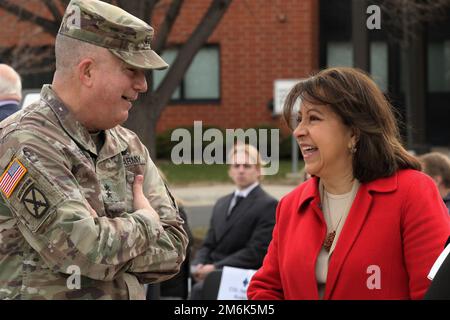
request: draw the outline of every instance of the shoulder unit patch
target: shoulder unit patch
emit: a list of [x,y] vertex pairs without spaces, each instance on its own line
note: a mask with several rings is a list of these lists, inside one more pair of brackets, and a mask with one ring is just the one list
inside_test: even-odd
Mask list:
[[33,216],[38,219],[42,217],[46,213],[49,208],[49,204],[45,196],[38,189],[33,186],[31,186],[26,192],[22,199],[22,201],[27,211]]

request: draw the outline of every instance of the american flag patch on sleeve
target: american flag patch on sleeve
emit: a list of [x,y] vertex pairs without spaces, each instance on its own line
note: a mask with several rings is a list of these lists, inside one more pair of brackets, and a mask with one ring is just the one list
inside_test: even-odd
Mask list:
[[25,174],[28,171],[16,157],[9,165],[3,173],[0,178],[0,189],[7,198],[9,198],[19,182]]

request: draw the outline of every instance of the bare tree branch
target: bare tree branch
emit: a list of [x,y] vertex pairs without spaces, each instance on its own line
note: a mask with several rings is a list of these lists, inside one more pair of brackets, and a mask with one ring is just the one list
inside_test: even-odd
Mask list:
[[131,1],[117,0],[117,5],[126,11],[142,20],[144,20],[144,15],[145,1]]
[[182,79],[185,73],[192,61],[195,55],[208,39],[216,28],[232,1],[233,0],[213,0],[210,6],[197,27],[192,34],[179,51],[177,57],[158,88],[155,93],[159,101],[158,105],[154,106],[156,114],[159,117],[165,105],[170,101],[171,95]]
[[152,17],[153,11],[155,7],[160,1],[161,0],[146,0],[145,3],[144,14],[143,19],[144,17],[144,21],[149,22],[147,23],[152,24]]
[[378,0],[383,14],[387,18],[383,20],[383,27],[387,29],[388,37],[393,40],[407,45],[411,39],[416,37],[416,31],[421,24],[428,23],[434,23],[446,18],[447,10],[450,6],[450,0]]
[[54,50],[53,46],[46,46],[39,48],[27,46],[18,46],[11,48],[10,54],[12,58],[10,62],[11,66],[17,70],[21,75],[39,74],[41,73],[50,72],[54,70],[54,54]]
[[66,8],[70,2],[70,0],[60,0],[60,2],[64,8]]
[[116,0],[117,4],[117,6],[121,7],[122,9],[124,7],[124,3],[126,3],[122,0]]
[[28,21],[32,22],[41,27],[44,31],[53,35],[57,33],[59,27],[59,23],[46,19],[42,17],[38,16],[24,8],[11,3],[7,0],[0,0],[0,8],[1,8],[16,16],[19,20],[24,21]]
[[56,22],[60,22],[62,19],[62,15],[58,7],[54,1],[52,0],[43,0],[44,3],[51,13],[53,17]]
[[[138,108],[133,108],[127,123],[132,130],[138,134],[144,144],[148,147],[151,154],[155,156],[156,126],[163,110],[170,100],[172,94],[182,79],[194,57],[206,42],[218,25],[233,0],[210,0],[209,7],[192,34],[180,50],[176,59],[167,73],[163,81],[156,91],[149,91],[141,96]],[[25,74],[45,72],[54,70],[54,50],[52,46],[40,47],[29,47],[29,37],[36,37],[38,32],[45,32],[55,36],[59,27],[59,19],[63,12],[55,10],[61,7],[67,7],[69,0],[38,0],[49,9],[55,21],[50,20],[38,15],[16,4],[11,0],[0,0],[0,8],[16,16],[18,21],[28,21],[42,28],[30,28],[12,48],[0,48],[0,52],[11,58],[12,63]],[[163,21],[153,48],[161,52],[167,44],[168,38],[176,19],[180,12],[183,0],[162,1],[158,0],[135,0],[131,1],[117,0],[103,0],[109,3],[117,4],[127,11],[145,21],[150,23],[154,11],[158,5],[165,6],[161,13],[166,15]],[[148,83],[152,85],[152,71],[146,74]]]
[[170,5],[163,22],[159,29],[157,37],[155,42],[152,49],[159,53],[163,48],[167,41],[167,39],[171,31],[182,6],[184,0],[173,0]]

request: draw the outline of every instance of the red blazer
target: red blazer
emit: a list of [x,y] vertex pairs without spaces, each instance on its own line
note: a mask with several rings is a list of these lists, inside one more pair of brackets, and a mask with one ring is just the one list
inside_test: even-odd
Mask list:
[[[443,249],[446,241],[450,234],[450,220],[448,212],[433,181],[421,172],[413,170],[401,170],[392,176],[361,184],[330,259],[324,299],[422,299],[430,283],[427,276],[433,264]],[[315,272],[315,264],[326,235],[326,226],[320,206],[320,196],[318,188],[319,178],[313,178],[302,184],[282,199],[277,208],[276,222],[272,240],[262,266],[252,278],[247,292],[249,299],[319,299]]]

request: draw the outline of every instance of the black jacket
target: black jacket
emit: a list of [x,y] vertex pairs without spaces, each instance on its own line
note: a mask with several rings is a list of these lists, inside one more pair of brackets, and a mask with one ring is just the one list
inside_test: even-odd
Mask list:
[[4,120],[6,118],[12,114],[20,110],[20,106],[15,104],[6,104],[1,106],[0,107],[0,121]]
[[[450,300],[450,253],[443,262],[435,276],[424,298],[426,300]],[[450,236],[449,238],[446,245],[449,245],[450,241]]]
[[275,216],[277,200],[269,196],[260,186],[256,186],[249,194],[246,198],[242,200],[234,210],[231,216],[227,218],[228,209],[234,194],[220,198],[214,206],[209,229],[202,246],[197,252],[195,258],[191,264],[195,265],[200,263],[205,264],[214,264],[216,268],[221,268],[224,266],[229,266],[248,269],[258,269],[261,265],[272,237],[272,233],[275,222]]

